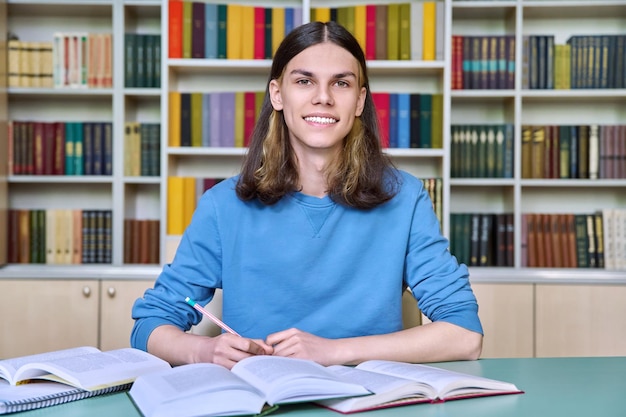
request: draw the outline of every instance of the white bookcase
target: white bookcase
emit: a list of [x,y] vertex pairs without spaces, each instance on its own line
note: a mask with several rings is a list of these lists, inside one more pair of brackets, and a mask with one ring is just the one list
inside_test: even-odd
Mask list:
[[[420,177],[441,177],[443,181],[443,233],[450,236],[449,214],[460,212],[513,212],[515,228],[515,268],[471,268],[471,281],[483,286],[478,294],[490,294],[484,305],[498,309],[498,288],[506,288],[502,297],[516,292],[500,284],[520,285],[529,290],[523,294],[533,298],[534,285],[556,283],[568,285],[625,285],[626,271],[521,268],[520,255],[521,215],[527,212],[557,213],[566,211],[589,212],[604,208],[626,208],[626,180],[530,180],[521,178],[521,125],[526,124],[582,124],[599,123],[626,124],[626,89],[598,90],[525,90],[521,89],[522,36],[533,34],[554,34],[559,42],[574,34],[626,34],[626,1],[608,0],[584,1],[517,0],[463,1],[442,0],[445,9],[444,28],[445,59],[438,61],[373,61],[368,64],[372,91],[397,92],[443,93],[444,149],[388,149],[398,166]],[[79,1],[7,0],[8,29],[24,40],[50,40],[56,31],[97,31],[114,33],[113,88],[76,90],[12,88],[8,90],[8,118],[49,121],[86,120],[113,122],[114,142],[113,176],[108,177],[8,176],[8,208],[40,208],[111,209],[113,213],[113,260],[111,265],[83,266],[9,265],[0,269],[0,278],[67,278],[145,280],[147,287],[160,271],[160,266],[130,266],[123,263],[123,218],[157,218],[161,220],[161,264],[170,262],[180,237],[166,235],[168,176],[226,177],[238,172],[244,150],[235,148],[185,148],[168,146],[168,92],[260,91],[264,89],[270,66],[270,60],[236,60],[168,59],[168,0],[85,0]],[[462,123],[513,123],[515,131],[515,173],[512,179],[459,179],[450,177],[450,125]],[[451,35],[489,35],[516,35],[516,70],[515,88],[507,90],[451,90]],[[161,177],[126,177],[123,172],[124,148],[124,122],[161,122]],[[124,88],[124,36],[125,32],[161,34],[161,88]],[[365,4],[360,0],[207,0],[216,3],[237,3],[270,7],[302,7],[304,22],[309,21],[309,8]],[[372,0],[372,3],[398,3],[391,0]],[[519,305],[534,305],[528,299]]]

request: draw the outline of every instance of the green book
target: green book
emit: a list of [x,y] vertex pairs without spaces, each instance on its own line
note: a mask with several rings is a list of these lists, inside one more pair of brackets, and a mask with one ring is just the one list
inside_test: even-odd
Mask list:
[[137,35],[133,33],[125,33],[124,38],[125,57],[124,70],[125,68],[124,77],[124,86],[128,88],[135,87],[135,62],[136,40]]
[[439,149],[443,148],[443,94],[437,93],[432,95],[431,110],[431,147],[434,148]]
[[419,102],[420,106],[419,115],[420,119],[419,124],[420,134],[419,132],[420,144],[420,148],[432,148],[432,94],[421,94]]
[[217,9],[217,59],[226,59],[227,39],[226,33],[227,9],[227,4],[218,4]]
[[183,51],[182,58],[192,58],[192,23],[193,25],[192,16],[192,2],[185,1],[183,4]]
[[399,47],[400,18],[400,11],[399,4],[389,4],[387,11],[387,29],[388,33],[387,40],[387,60],[398,60],[400,52]]

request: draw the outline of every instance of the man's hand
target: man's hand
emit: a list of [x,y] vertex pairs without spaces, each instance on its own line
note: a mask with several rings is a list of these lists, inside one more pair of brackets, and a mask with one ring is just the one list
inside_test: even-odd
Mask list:
[[266,338],[265,343],[274,348],[273,355],[277,356],[290,357],[312,360],[325,366],[339,363],[336,357],[337,340],[322,338],[295,328],[286,330],[271,334]]

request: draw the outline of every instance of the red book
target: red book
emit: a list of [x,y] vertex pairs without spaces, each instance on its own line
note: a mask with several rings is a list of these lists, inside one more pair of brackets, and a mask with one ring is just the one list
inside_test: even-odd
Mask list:
[[255,102],[256,92],[245,92],[244,95],[244,147],[248,147],[249,143],[254,127],[256,119],[256,113]]
[[44,171],[44,175],[51,175],[55,174],[54,170],[55,160],[56,147],[55,140],[55,124],[51,122],[42,123],[43,127]]
[[389,115],[390,97],[389,93],[372,93],[373,100],[376,110],[378,118],[380,139],[383,148],[389,148]]
[[366,33],[365,50],[366,60],[376,60],[376,5],[367,4],[366,7]]
[[183,2],[178,0],[170,0],[168,4],[169,21],[168,30],[168,38],[169,42],[168,49],[169,58],[182,58],[182,40]]
[[452,38],[452,51],[451,86],[452,89],[463,89],[463,36],[453,35]]
[[265,59],[265,7],[255,7],[254,10],[254,59]]

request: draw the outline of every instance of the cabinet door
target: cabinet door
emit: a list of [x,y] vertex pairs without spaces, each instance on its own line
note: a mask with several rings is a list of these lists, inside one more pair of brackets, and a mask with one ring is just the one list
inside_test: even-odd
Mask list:
[[0,329],[0,358],[13,357],[85,345],[97,346],[98,338],[98,290],[97,281],[81,280],[42,280],[21,279],[17,280],[0,280],[0,315],[2,322]]
[[479,307],[479,314],[483,326],[484,334],[482,357],[532,357],[534,345],[533,328],[534,315],[533,300],[533,284],[499,284],[473,283],[472,287],[477,299]]
[[130,347],[130,335],[134,321],[131,316],[131,311],[134,301],[138,298],[142,296],[146,289],[153,286],[153,280],[135,280],[131,281],[115,280],[102,280],[101,287],[100,346],[100,350],[109,350],[126,347]]
[[537,284],[536,293],[536,330],[537,344],[536,353],[537,357],[558,356],[626,356],[626,285],[575,285]]

